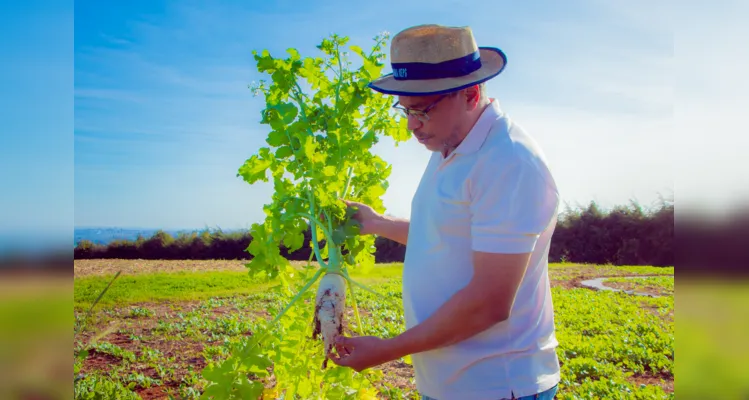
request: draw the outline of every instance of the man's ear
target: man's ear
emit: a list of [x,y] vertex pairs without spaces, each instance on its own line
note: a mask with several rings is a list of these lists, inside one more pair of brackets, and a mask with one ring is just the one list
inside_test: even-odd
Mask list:
[[467,109],[470,111],[474,110],[478,105],[480,100],[481,94],[479,83],[468,88],[464,89],[464,93],[466,102]]

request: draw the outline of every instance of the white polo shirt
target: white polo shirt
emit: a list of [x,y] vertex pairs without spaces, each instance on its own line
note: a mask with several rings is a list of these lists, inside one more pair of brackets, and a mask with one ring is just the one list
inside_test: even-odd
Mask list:
[[461,343],[435,350],[412,355],[417,388],[420,393],[441,400],[490,400],[531,395],[553,387],[560,379],[548,269],[548,252],[559,203],[558,191],[539,147],[531,137],[503,113],[497,101],[493,100],[458,148],[445,159],[440,152],[433,152],[413,199],[403,275],[403,298],[406,323],[409,329],[428,318],[454,294],[468,283],[473,274],[472,251],[507,253],[533,252],[509,319]]

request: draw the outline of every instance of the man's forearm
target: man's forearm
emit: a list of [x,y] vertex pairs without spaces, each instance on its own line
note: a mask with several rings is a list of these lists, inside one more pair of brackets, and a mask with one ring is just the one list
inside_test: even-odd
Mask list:
[[430,317],[397,337],[390,339],[394,359],[417,353],[451,345],[467,339],[506,319],[507,315],[500,315],[495,308],[490,306],[483,294],[469,288],[465,288],[458,292]]
[[409,225],[409,220],[387,216],[383,216],[375,222],[374,227],[375,234],[397,242],[404,245],[407,244]]

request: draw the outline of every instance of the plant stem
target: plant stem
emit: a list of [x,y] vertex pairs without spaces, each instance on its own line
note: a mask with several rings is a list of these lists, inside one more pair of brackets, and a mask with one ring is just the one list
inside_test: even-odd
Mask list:
[[336,103],[335,101],[336,108],[338,108],[338,104],[340,100],[340,88],[343,83],[343,78],[342,65],[341,61],[339,44],[337,42],[336,44],[336,55],[338,63],[338,77],[339,79],[335,94],[336,96]]
[[344,273],[344,278],[351,284],[359,287],[369,292],[379,296],[383,296],[382,295],[369,288],[362,284],[352,279],[348,274],[349,273]]
[[293,96],[300,106],[300,115],[303,120],[307,126],[307,130],[310,135],[314,137],[314,134],[309,126],[309,122],[306,115],[306,107],[302,98],[302,90],[298,83],[299,82],[294,81],[296,91],[294,91]]
[[320,265],[326,268],[330,265],[324,262],[321,256],[318,242],[316,228],[315,224],[319,225],[323,233],[326,237],[326,241],[330,242],[333,234],[329,231],[325,231],[324,225],[318,220],[315,217],[316,214],[315,207],[314,197],[311,189],[306,189],[309,205],[310,214],[309,214],[312,239],[313,247],[316,256]]
[[272,325],[276,322],[284,315],[287,310],[291,308],[296,301],[313,285],[324,271],[322,268],[317,270],[313,276],[299,292],[282,311],[282,312],[277,315],[271,323]]
[[350,166],[348,169],[346,184],[345,185],[344,190],[341,197],[343,198],[347,198],[351,180],[352,179],[353,167]]
[[360,317],[359,313],[353,285],[349,284],[349,290],[351,295],[353,308],[360,336],[364,336],[363,327]]
[[109,289],[113,283],[120,275],[122,271],[120,269],[114,276],[103,290],[97,297],[91,305],[82,320],[82,325],[78,325],[78,331],[75,333],[83,331],[87,324],[89,318],[94,308]]
[[306,268],[310,268],[311,266],[311,261],[313,257],[314,256],[315,256],[314,252],[315,251],[311,252],[309,258],[308,257],[308,262]]
[[299,212],[294,214],[308,218],[310,223],[309,223],[311,230],[313,249],[316,257],[318,261],[323,268],[328,268],[329,264],[325,262],[321,256],[317,238],[316,225],[319,225],[323,233],[326,237],[326,241],[330,242],[330,235],[327,230],[321,222],[308,213]]
[[[338,83],[336,87],[336,94],[335,107],[340,112],[337,119],[339,128],[341,126],[340,119],[340,115],[341,111],[339,106],[340,100],[340,89],[343,84],[343,75],[341,59],[340,54],[340,48],[338,43],[336,43],[336,55],[338,63],[339,72]],[[341,137],[340,132],[337,135],[339,162],[338,160],[339,166],[343,159]]]
[[[328,232],[332,234],[333,230],[331,217],[325,209],[323,212],[328,223]],[[330,241],[333,246],[337,247],[338,245],[337,243],[333,243],[332,237],[331,235]]]

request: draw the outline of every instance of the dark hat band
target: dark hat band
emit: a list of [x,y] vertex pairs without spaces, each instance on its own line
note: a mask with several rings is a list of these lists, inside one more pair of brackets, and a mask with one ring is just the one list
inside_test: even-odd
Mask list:
[[469,74],[481,68],[480,52],[477,51],[463,57],[438,63],[425,63],[421,62],[403,63],[392,63],[393,76],[395,80],[416,80],[437,79],[461,77]]

